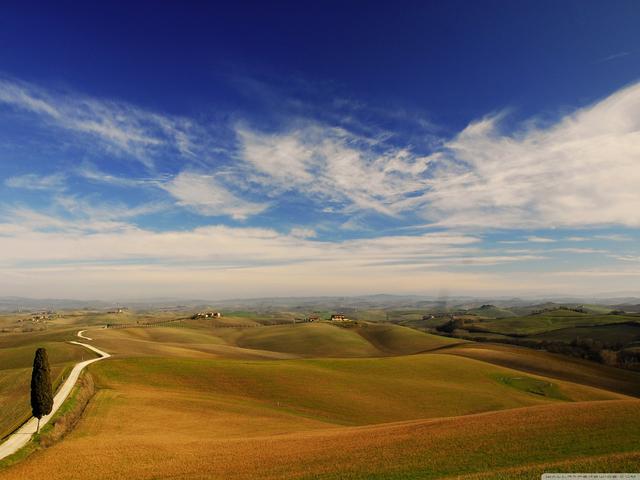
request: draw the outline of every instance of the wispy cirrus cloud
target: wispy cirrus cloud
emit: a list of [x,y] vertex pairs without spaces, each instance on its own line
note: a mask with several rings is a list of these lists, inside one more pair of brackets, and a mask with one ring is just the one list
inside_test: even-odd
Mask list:
[[345,212],[372,211],[391,216],[395,216],[408,209],[411,203],[411,195],[422,190],[425,184],[421,176],[428,167],[424,158],[415,156],[407,149],[385,145],[377,138],[369,138],[356,135],[342,128],[335,128],[312,122],[303,127],[282,133],[264,133],[241,127],[237,130],[241,145],[240,158],[250,166],[250,174],[256,182],[277,192],[295,191],[319,202],[329,202]]
[[556,242],[556,240],[551,238],[538,236],[529,236],[528,238],[527,236],[527,241],[533,243],[551,243]]
[[102,183],[122,187],[139,187],[148,184],[154,184],[157,179],[141,178],[135,178],[125,177],[121,175],[116,175],[100,170],[93,165],[86,162],[74,170],[73,173],[85,179],[95,183]]
[[315,229],[310,228],[298,227],[294,227],[289,232],[291,236],[298,238],[313,238],[317,236],[317,231],[316,233]]
[[60,174],[45,175],[31,174],[23,174],[25,175],[14,176],[5,180],[5,185],[12,188],[18,188],[30,190],[61,190],[65,188],[66,175]]
[[[312,269],[338,268],[346,274],[354,275],[356,270],[392,266],[397,270],[423,268],[425,272],[456,266],[481,266],[528,261],[541,257],[528,254],[496,255],[479,247],[479,237],[451,232],[430,233],[417,236],[390,236],[367,239],[355,239],[339,241],[321,241],[313,238],[312,232],[295,230],[285,235],[272,229],[249,227],[209,226],[190,229],[157,232],[127,223],[127,213],[124,209],[118,214],[112,209],[103,216],[100,211],[89,212],[72,199],[64,199],[60,202],[74,215],[64,217],[23,209],[14,209],[0,223],[0,265],[37,265],[54,262],[59,266],[82,264],[90,265],[108,261],[114,265],[160,263],[175,266],[198,265],[213,268],[261,268],[266,266],[300,264]],[[142,206],[130,216],[148,211],[149,206]],[[90,215],[92,222],[87,222],[86,215]]]
[[441,225],[483,228],[546,228],[559,226],[576,227],[611,225],[640,227],[640,191],[637,187],[640,177],[638,162],[640,151],[640,84],[634,84],[593,105],[567,115],[552,125],[529,127],[509,134],[501,133],[502,116],[494,116],[472,123],[452,140],[445,144],[443,150],[431,156],[431,160],[437,167],[423,196],[425,216]]
[[244,220],[265,210],[269,204],[252,202],[241,198],[232,192],[213,176],[194,172],[184,171],[172,179],[158,185],[173,196],[177,201],[179,205],[191,208],[201,214],[207,216],[230,216],[237,220]]
[[145,167],[150,168],[154,165],[154,158],[170,150],[184,157],[194,157],[196,148],[193,138],[203,138],[199,131],[200,126],[188,119],[157,114],[122,102],[99,100],[72,92],[47,90],[28,83],[0,77],[0,103],[33,115],[48,124],[85,138],[90,142],[98,141],[98,145],[109,153],[134,159],[142,163]]
[[[640,84],[630,85],[599,102],[544,125],[528,122],[523,127],[504,132],[505,115],[494,115],[474,122],[452,138],[429,142],[433,149],[422,153],[378,130],[357,129],[359,133],[314,119],[297,117],[286,128],[267,131],[254,129],[241,122],[229,126],[227,133],[237,138],[236,151],[231,140],[220,141],[211,128],[195,120],[156,114],[122,102],[101,101],[83,96],[47,91],[22,82],[0,79],[0,102],[30,113],[58,127],[94,139],[112,153],[134,157],[154,172],[150,178],[125,177],[85,167],[82,175],[87,179],[128,187],[159,187],[177,199],[177,204],[210,217],[216,212],[239,219],[261,214],[266,206],[247,197],[269,198],[269,205],[286,201],[292,193],[321,212],[334,212],[362,220],[367,213],[397,218],[423,218],[428,227],[531,230],[555,227],[640,226],[640,192],[636,187],[640,180],[637,158],[640,153]],[[181,160],[166,170],[155,168],[155,158],[172,158],[172,152]],[[226,152],[224,162],[212,161],[210,152]],[[350,226],[348,218],[341,221]]]
[[377,137],[367,138],[345,130],[314,122],[303,123],[283,132],[261,132],[241,126],[236,130],[240,141],[240,158],[248,165],[255,181],[276,192],[294,191],[326,206],[331,203],[339,211],[351,213],[370,211],[389,216],[399,216],[417,213],[436,226],[482,229],[529,229],[618,225],[640,227],[640,191],[636,187],[640,181],[640,169],[636,160],[640,154],[640,84],[634,84],[592,105],[565,116],[553,123],[527,122],[525,127],[504,133],[505,114],[494,115],[475,122],[431,153],[419,154],[409,146],[398,146]]
[[622,51],[607,56],[600,59],[595,62],[598,63],[602,63],[621,58],[625,57],[631,54],[631,52],[627,51]]
[[[245,295],[282,294],[284,288],[290,294],[351,294],[375,291],[402,292],[423,292],[454,285],[458,292],[484,292],[551,291],[574,285],[581,274],[566,272],[558,283],[534,274],[508,273],[497,274],[490,269],[498,267],[519,266],[546,259],[545,253],[526,250],[505,252],[487,250],[477,236],[452,232],[429,233],[415,236],[393,235],[378,238],[320,242],[312,237],[303,238],[295,232],[283,234],[273,229],[249,227],[207,226],[184,230],[154,231],[129,224],[124,217],[89,226],[81,213],[72,219],[23,210],[0,222],[0,267],[3,273],[1,284],[13,288],[41,288],[54,293],[64,292],[87,296],[87,283],[100,290],[102,295],[118,296],[155,294],[221,297],[235,295],[240,291]],[[70,278],[69,282],[52,282],[54,278]],[[622,273],[620,277],[628,281],[629,275]]]
[[45,233],[64,233],[76,236],[90,235],[102,232],[120,232],[124,230],[133,230],[137,228],[131,221],[135,218],[167,210],[169,205],[159,202],[151,202],[132,206],[119,202],[101,202],[97,204],[93,202],[89,198],[57,193],[52,199],[50,205],[45,209],[36,210],[23,205],[15,206],[4,205],[0,213],[0,225],[6,234]]

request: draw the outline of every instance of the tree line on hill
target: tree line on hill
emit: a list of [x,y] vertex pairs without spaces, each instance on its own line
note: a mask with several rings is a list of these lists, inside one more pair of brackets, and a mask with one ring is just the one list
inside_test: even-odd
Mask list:
[[575,338],[568,342],[556,340],[542,340],[528,338],[526,334],[511,334],[502,336],[489,337],[481,335],[474,335],[474,333],[487,333],[478,329],[474,329],[472,325],[467,325],[464,319],[454,318],[435,328],[438,333],[448,336],[483,342],[495,342],[527,347],[584,359],[611,366],[635,370],[640,370],[640,349],[630,349],[620,342],[608,342],[590,338]]

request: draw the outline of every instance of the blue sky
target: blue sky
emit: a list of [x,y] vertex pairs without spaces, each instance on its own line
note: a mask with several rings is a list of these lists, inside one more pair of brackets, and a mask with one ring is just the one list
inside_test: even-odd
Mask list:
[[150,297],[226,298],[231,297],[386,293],[507,295],[640,293],[640,28],[640,5],[636,2],[450,2],[339,3],[335,2],[265,4],[234,2],[234,6],[145,2],[87,6],[52,6],[20,2],[3,8],[0,27],[0,286],[5,295],[120,299]]

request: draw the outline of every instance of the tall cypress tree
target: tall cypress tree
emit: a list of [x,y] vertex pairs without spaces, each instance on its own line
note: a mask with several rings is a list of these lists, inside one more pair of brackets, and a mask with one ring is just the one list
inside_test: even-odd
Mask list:
[[39,432],[40,419],[52,411],[53,403],[53,395],[49,362],[47,352],[45,348],[38,348],[36,351],[33,366],[31,382],[31,404],[33,416],[38,419],[38,424],[37,431]]

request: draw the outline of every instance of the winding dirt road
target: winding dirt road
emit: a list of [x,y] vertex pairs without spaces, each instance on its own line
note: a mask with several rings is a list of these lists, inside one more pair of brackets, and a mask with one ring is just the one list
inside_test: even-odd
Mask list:
[[[58,410],[70,393],[77,381],[81,372],[87,365],[111,357],[109,354],[91,345],[75,341],[70,341],[70,343],[82,346],[91,350],[100,355],[99,357],[77,363],[73,368],[68,377],[55,395],[53,406],[51,413],[43,417],[40,422],[40,427],[44,426]],[[0,445],[0,460],[16,452],[28,443],[32,436],[36,433],[37,425],[37,419],[32,417]],[[84,330],[77,332],[78,337],[90,340],[90,338],[83,335]]]
[[92,341],[93,339],[84,335],[84,332],[87,330],[82,330],[77,332],[77,336],[84,339]]

